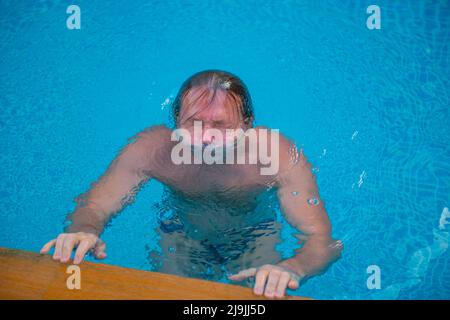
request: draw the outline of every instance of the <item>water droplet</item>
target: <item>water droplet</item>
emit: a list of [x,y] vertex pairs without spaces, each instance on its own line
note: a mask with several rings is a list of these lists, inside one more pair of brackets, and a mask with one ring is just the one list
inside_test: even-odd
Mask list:
[[293,191],[290,193],[294,196],[298,196],[299,194],[299,192],[297,191]]
[[294,165],[298,163],[300,158],[298,150],[296,146],[294,145],[293,145],[289,148],[289,152],[288,150],[290,157],[290,163]]
[[221,86],[222,88],[228,90],[231,86],[231,81],[229,80],[227,80],[223,82],[222,81]]
[[266,184],[266,190],[269,191],[274,187],[276,183],[273,181],[274,182],[270,182]]
[[327,149],[323,149],[322,154],[318,156],[320,157],[318,158],[321,158],[325,156],[327,152]]
[[313,197],[314,198],[309,198],[307,201],[309,205],[313,206],[317,206],[319,204],[319,200],[317,198]]
[[343,246],[342,241],[340,240],[338,240],[334,242],[329,245],[329,247],[333,249],[338,248],[342,248]]

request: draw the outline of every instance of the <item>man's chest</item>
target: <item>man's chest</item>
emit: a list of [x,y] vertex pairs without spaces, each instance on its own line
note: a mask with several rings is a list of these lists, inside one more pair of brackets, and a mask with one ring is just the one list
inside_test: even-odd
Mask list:
[[220,165],[183,165],[172,169],[167,175],[166,184],[176,190],[189,194],[207,194],[214,193],[233,198],[239,197],[246,193],[251,193],[265,189],[270,186],[273,181],[271,177],[259,175],[259,168],[255,165]]

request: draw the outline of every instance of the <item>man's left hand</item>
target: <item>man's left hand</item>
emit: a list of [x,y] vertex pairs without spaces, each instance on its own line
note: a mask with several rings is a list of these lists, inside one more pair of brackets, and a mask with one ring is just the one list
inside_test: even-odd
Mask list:
[[251,277],[255,277],[254,287],[253,291],[256,295],[260,295],[264,294],[267,298],[283,298],[287,288],[295,290],[299,287],[299,283],[301,279],[300,275],[280,265],[275,265],[267,264],[257,268],[251,268],[243,270],[236,274],[229,276],[228,279],[235,281],[241,281]]

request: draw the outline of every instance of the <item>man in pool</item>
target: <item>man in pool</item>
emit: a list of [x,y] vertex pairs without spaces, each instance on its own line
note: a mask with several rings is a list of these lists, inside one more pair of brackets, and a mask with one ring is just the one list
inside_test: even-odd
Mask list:
[[[342,243],[332,239],[330,223],[323,202],[320,198],[311,165],[295,145],[277,131],[261,127],[253,127],[254,115],[250,96],[244,83],[234,75],[220,70],[208,70],[194,74],[184,82],[172,106],[175,131],[163,126],[151,127],[137,134],[128,145],[124,147],[105,172],[86,194],[77,198],[77,209],[67,217],[71,223],[63,233],[43,246],[40,253],[47,253],[54,247],[53,259],[67,263],[75,249],[74,263],[78,265],[89,251],[99,260],[106,257],[105,244],[99,237],[110,218],[131,202],[141,186],[151,179],[156,179],[165,185],[170,194],[164,211],[172,214],[166,219],[161,219],[159,229],[161,252],[158,271],[188,276],[193,275],[217,279],[225,273],[233,272],[227,279],[252,285],[254,293],[271,298],[284,296],[286,289],[297,289],[302,280],[322,272],[341,255]],[[281,224],[277,220],[271,205],[265,205],[262,195],[269,193],[274,190],[286,221],[298,231],[297,237],[301,246],[292,257],[283,260],[275,247],[280,241]],[[244,162],[217,161],[227,159],[230,151]],[[234,136],[227,132],[238,132]]]

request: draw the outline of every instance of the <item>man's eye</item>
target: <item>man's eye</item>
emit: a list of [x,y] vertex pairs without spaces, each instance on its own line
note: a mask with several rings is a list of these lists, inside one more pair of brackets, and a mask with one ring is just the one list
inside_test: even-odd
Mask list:
[[189,127],[193,127],[194,125],[194,121],[190,120],[186,121],[184,124],[184,126]]
[[223,124],[218,124],[217,126],[218,128],[227,129],[232,129],[233,127],[233,125],[229,124],[225,124],[221,123]]

